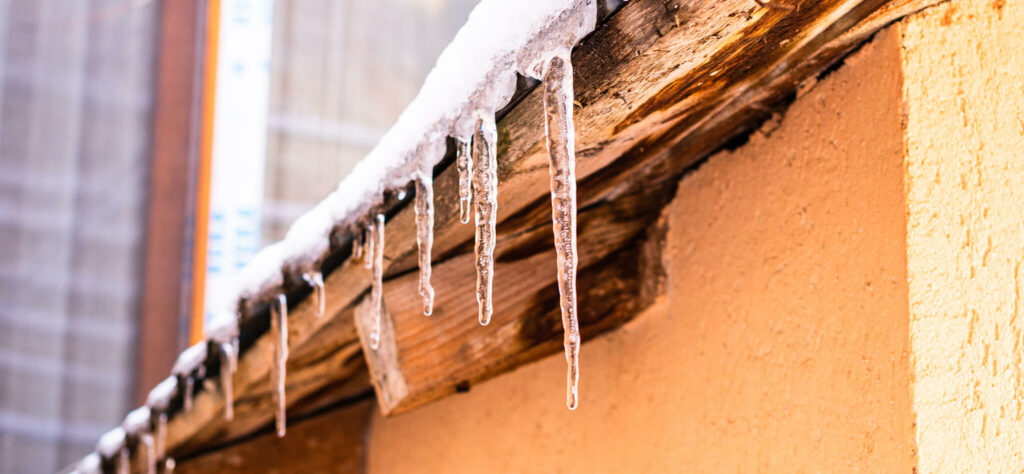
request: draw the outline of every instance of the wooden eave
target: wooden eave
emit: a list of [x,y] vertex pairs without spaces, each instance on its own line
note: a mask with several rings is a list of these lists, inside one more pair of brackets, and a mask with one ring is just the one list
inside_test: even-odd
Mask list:
[[[585,341],[632,318],[662,295],[659,216],[683,174],[703,157],[752,130],[797,94],[801,83],[813,79],[885,25],[940,0],[777,0],[765,7],[753,0],[632,0],[608,18],[573,51],[579,194],[580,317]],[[415,225],[411,200],[390,199],[387,208],[384,299],[387,309],[383,346],[378,352],[363,350],[359,327],[372,276],[362,263],[351,258],[347,238],[342,232],[325,266],[326,315],[315,318],[307,288],[300,282],[288,282],[290,307],[287,394],[290,419],[368,398],[373,388],[385,415],[410,410],[562,349],[552,236],[548,167],[539,90],[527,90],[499,122],[499,218],[494,287],[494,319],[488,327],[476,323],[475,269],[472,263],[474,226],[458,223],[457,173],[450,156],[435,169],[434,316],[424,318],[416,289],[417,271]],[[209,370],[191,413],[174,412],[168,428],[169,455],[185,459],[268,428],[274,419],[269,380],[271,352],[265,297],[243,303],[243,350],[235,377],[235,421],[225,422],[216,370]],[[583,374],[586,378],[586,345],[582,346]]]

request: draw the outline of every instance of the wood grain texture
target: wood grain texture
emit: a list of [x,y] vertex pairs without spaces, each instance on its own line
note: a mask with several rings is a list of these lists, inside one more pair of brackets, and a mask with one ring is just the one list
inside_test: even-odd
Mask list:
[[[761,8],[749,1],[730,0],[718,2],[637,0],[628,3],[574,50],[580,225],[580,315],[592,328],[609,328],[633,315],[644,291],[642,272],[628,262],[643,262],[638,243],[653,236],[649,232],[683,172],[701,157],[754,126],[795,93],[798,83],[813,77],[886,24],[928,3],[898,0],[800,2],[794,11]],[[499,123],[499,219],[495,277],[495,322],[482,328],[474,322],[475,304],[471,276],[472,227],[458,223],[457,173],[452,165],[435,171],[436,220],[434,281],[438,298],[434,317],[422,317],[415,289],[416,252],[415,225],[411,206],[388,208],[385,297],[398,355],[383,363],[371,356],[368,361],[378,391],[382,375],[401,373],[407,393],[381,404],[384,412],[396,412],[423,404],[528,361],[560,350],[549,198],[548,173],[539,91],[533,89]],[[285,287],[270,289],[240,304],[248,325],[266,318],[265,304],[275,292],[284,291],[299,301],[290,310],[289,339],[294,355],[331,350],[358,353],[359,341],[354,325],[355,307],[368,292],[371,274],[348,256],[349,242],[339,231],[327,276],[327,316],[314,318],[296,269],[285,269]],[[171,420],[171,452],[186,453],[201,437],[203,444],[220,440],[229,433],[218,428],[222,403],[214,389],[200,393],[194,412]],[[235,380],[238,399],[268,398],[270,339],[261,334],[243,354]],[[361,368],[348,373],[325,371],[323,385],[366,373]],[[252,424],[270,422],[270,408],[252,414]],[[288,386],[303,373],[290,367]],[[290,393],[290,407],[302,406]]]
[[277,438],[274,433],[266,433],[240,443],[178,463],[175,473],[224,473],[245,472],[250,473],[303,472],[360,473],[365,471],[365,447],[364,431],[369,422],[373,407],[372,401],[364,400],[346,407],[326,412],[316,417],[293,424],[285,438]]

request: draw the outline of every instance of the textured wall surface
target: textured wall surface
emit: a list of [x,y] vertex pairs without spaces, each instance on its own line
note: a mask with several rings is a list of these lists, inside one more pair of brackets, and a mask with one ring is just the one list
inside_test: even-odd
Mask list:
[[903,57],[906,74],[907,150],[906,162],[908,274],[914,368],[914,405],[917,415],[920,472],[1019,472],[1024,464],[1024,384],[1022,361],[1024,326],[1021,303],[1024,253],[1024,29],[1024,2],[1017,0],[975,0],[951,2],[905,21]]
[[770,136],[758,135],[736,151],[719,154],[683,180],[668,215],[669,294],[658,304],[621,329],[582,346],[581,406],[573,413],[564,408],[564,357],[554,356],[476,386],[471,391],[390,419],[375,418],[370,434],[369,471],[375,473],[428,472],[832,472],[836,471],[911,472],[914,464],[913,412],[911,406],[903,176],[899,34],[889,31],[849,59],[846,64],[797,100]]

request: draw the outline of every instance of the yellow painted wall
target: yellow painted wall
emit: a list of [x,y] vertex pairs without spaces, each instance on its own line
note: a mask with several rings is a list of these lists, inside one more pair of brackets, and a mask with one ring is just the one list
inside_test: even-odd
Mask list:
[[1024,0],[968,0],[950,2],[904,21],[903,49],[906,113],[907,249],[914,379],[913,387],[920,472],[1022,472],[1024,466],[1024,377],[1021,357],[1024,352],[1024,309],[1021,305],[1024,252]]
[[719,154],[682,181],[668,214],[668,294],[658,304],[621,329],[583,345],[580,408],[572,413],[564,408],[564,359],[559,354],[474,387],[471,391],[389,419],[375,417],[369,436],[368,469],[374,473],[437,472],[451,473],[506,472],[911,472],[915,461],[911,400],[906,262],[899,35],[890,30],[798,100],[771,136],[758,136],[735,152]]

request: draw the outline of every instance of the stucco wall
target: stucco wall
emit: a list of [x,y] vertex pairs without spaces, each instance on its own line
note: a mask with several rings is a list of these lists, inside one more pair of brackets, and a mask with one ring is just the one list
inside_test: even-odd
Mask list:
[[1024,2],[1017,0],[974,0],[951,2],[905,21],[903,58],[906,75],[907,146],[906,167],[908,223],[907,240],[910,312],[914,361],[914,405],[917,417],[921,472],[1020,472],[1024,464],[1024,379],[1021,356],[1024,351],[1024,323],[1021,304],[1024,252],[1024,17]]
[[369,436],[368,469],[375,473],[432,472],[675,472],[679,471],[774,472],[819,472],[823,471],[910,472],[915,462],[911,404],[901,114],[900,47],[898,33],[889,30],[848,60],[847,64],[800,97],[771,136],[757,136],[737,151],[719,154],[683,180],[668,213],[668,294],[654,307],[623,328],[582,346],[581,406],[573,413],[564,408],[564,358],[557,355],[474,387],[471,391],[390,419],[375,417]]

